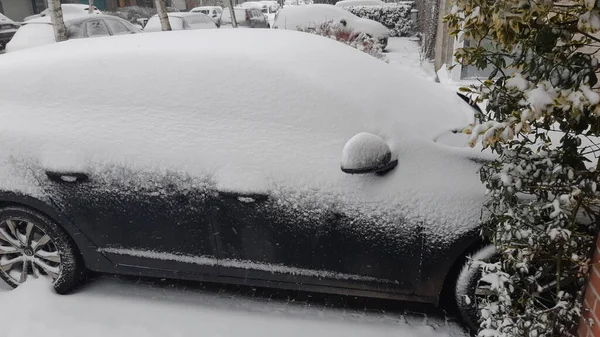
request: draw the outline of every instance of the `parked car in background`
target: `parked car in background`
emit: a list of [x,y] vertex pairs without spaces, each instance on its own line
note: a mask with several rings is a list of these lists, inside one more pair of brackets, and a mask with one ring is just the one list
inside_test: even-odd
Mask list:
[[[86,15],[82,16],[80,15],[73,17],[65,16],[65,24],[67,28],[68,38],[73,39],[117,35],[141,33],[141,30],[127,21],[114,16],[100,14],[91,16]],[[13,38],[6,46],[6,53],[42,45],[56,43],[53,27],[49,17],[42,17],[24,22],[15,34]]]
[[[205,14],[200,13],[182,12],[176,12],[167,14],[171,25],[171,29],[175,31],[178,30],[213,29],[218,28],[218,25],[212,18]],[[147,22],[143,30],[145,32],[155,32],[162,31],[162,26],[158,15],[154,15]]]
[[195,13],[201,13],[210,16],[217,24],[223,9],[219,6],[202,6],[200,7],[193,8],[190,12]]
[[[479,224],[485,190],[479,179],[482,151],[467,148],[462,151],[434,142],[438,134],[463,127],[472,121],[472,109],[455,94],[430,81],[400,69],[391,71],[387,64],[349,46],[311,34],[289,31],[219,29],[215,30],[135,35],[101,39],[82,39],[44,47],[42,58],[36,49],[3,55],[0,62],[0,209],[0,278],[15,287],[42,274],[62,294],[77,286],[85,269],[97,272],[175,278],[437,303],[443,288],[452,292],[459,274],[479,272],[467,258],[482,247]],[[465,293],[473,299],[489,286],[481,284]],[[225,86],[197,79],[230,79]]]
[[[69,16],[82,15],[89,14],[89,5],[85,4],[62,4],[61,6],[64,16]],[[38,14],[25,17],[24,21],[30,21],[30,20],[48,16],[49,12],[48,8]],[[103,14],[98,8],[94,6],[93,14]]]
[[335,6],[345,8],[345,7],[356,6],[379,6],[386,5],[386,3],[382,1],[378,0],[341,0],[336,3]]
[[13,37],[19,27],[19,24],[0,13],[0,51],[4,50],[6,45]]
[[[237,24],[241,27],[252,28],[270,28],[267,18],[258,8],[253,8],[235,7],[234,10]],[[228,25],[232,25],[231,14],[229,8],[224,8],[220,18],[219,22],[221,26]]]
[[239,5],[239,7],[248,8],[255,8],[261,11],[267,18],[269,25],[269,27],[273,27],[276,14],[279,8],[271,4],[267,3],[253,1],[249,1],[243,3]]
[[332,21],[339,22],[345,26],[357,32],[364,33],[379,40],[384,49],[387,47],[389,35],[389,29],[380,23],[373,20],[361,18],[340,7],[326,4],[314,4],[310,5],[285,7],[278,12],[275,19],[275,24],[272,28],[281,29],[295,30],[299,27],[311,28],[327,21]]

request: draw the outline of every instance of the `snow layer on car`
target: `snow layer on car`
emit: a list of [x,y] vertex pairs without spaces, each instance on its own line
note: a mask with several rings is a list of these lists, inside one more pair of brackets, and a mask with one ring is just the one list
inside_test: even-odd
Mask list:
[[280,29],[296,30],[299,27],[314,27],[322,23],[330,20],[337,21],[344,19],[347,21],[348,27],[358,32],[366,33],[378,38],[384,38],[389,36],[389,30],[380,23],[372,20],[360,18],[342,8],[326,4],[313,4],[315,5],[294,6],[286,7],[280,10],[275,21],[274,27]]
[[292,267],[279,264],[261,263],[251,261],[231,259],[218,259],[213,257],[201,256],[190,256],[174,253],[165,253],[152,251],[117,248],[103,248],[98,250],[98,252],[149,258],[170,261],[175,261],[200,265],[219,266],[229,268],[234,268],[265,271],[275,273],[280,273],[301,276],[307,276],[319,278],[323,278],[343,280],[353,280],[367,282],[379,282],[384,283],[390,281],[383,279],[378,279],[373,277],[320,270],[309,269]]
[[[216,189],[246,192],[293,191],[285,196],[286,203],[299,204],[309,201],[317,206],[330,205],[359,214],[382,217],[381,223],[391,224],[399,217],[411,223],[425,223],[430,240],[447,240],[477,224],[483,191],[477,175],[478,165],[466,159],[474,155],[469,149],[452,149],[433,142],[433,138],[446,130],[464,127],[471,109],[454,94],[440,89],[436,84],[394,68],[364,53],[330,39],[300,32],[273,30],[207,30],[170,32],[75,40],[5,55],[0,63],[0,143],[0,159],[16,154],[38,162],[45,169],[96,170],[103,165],[125,166],[130,169],[162,172],[170,170],[212,180]],[[398,166],[385,176],[343,174],[340,169],[342,150],[349,139],[360,132],[369,132],[384,138],[399,161]],[[11,176],[4,176],[0,188],[5,188]]]
[[343,1],[338,1],[335,5],[335,6],[345,8],[343,7],[356,6],[381,6],[386,5],[386,3],[382,1],[378,0],[341,0]]

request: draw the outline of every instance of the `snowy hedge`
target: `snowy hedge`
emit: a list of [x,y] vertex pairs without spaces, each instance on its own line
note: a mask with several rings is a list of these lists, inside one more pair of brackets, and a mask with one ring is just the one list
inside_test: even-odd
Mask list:
[[330,20],[315,26],[297,27],[297,30],[322,36],[327,37],[346,44],[381,60],[387,63],[388,62],[387,58],[383,53],[383,48],[378,39],[371,37],[364,33],[356,32],[332,20]]
[[412,32],[411,11],[414,7],[415,3],[411,1],[404,1],[396,3],[379,6],[352,6],[344,8],[359,17],[373,20],[381,23],[389,29],[391,37],[400,36],[409,36]]

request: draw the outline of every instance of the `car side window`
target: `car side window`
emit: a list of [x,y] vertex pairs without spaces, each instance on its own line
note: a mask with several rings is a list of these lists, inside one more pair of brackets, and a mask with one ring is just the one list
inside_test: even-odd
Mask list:
[[189,16],[185,18],[186,22],[187,22],[188,26],[192,27],[192,28],[204,25],[206,22],[203,15],[195,15],[193,16]]
[[110,19],[106,19],[105,21],[112,33],[112,35],[117,35],[128,34],[131,32],[127,26],[117,20]]
[[107,27],[103,20],[91,20],[86,22],[86,33],[88,37],[103,36],[110,35]]

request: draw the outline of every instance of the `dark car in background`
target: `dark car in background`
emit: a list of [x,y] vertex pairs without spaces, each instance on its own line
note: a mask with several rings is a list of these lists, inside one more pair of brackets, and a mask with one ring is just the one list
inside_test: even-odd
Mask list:
[[18,28],[19,28],[19,24],[13,21],[7,17],[0,13],[0,51],[4,51],[6,45],[12,38],[15,34]]
[[[263,14],[261,10],[257,8],[249,8],[235,7],[235,16],[237,24],[241,27],[252,28],[270,28],[267,17]],[[225,25],[232,25],[231,13],[229,8],[225,8],[222,13],[218,23],[222,26]]]

